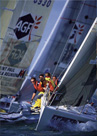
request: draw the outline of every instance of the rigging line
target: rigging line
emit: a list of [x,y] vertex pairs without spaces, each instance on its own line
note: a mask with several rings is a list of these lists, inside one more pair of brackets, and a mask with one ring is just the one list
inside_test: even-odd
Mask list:
[[[76,19],[71,19],[62,17],[61,19],[63,20],[67,20],[72,22],[73,23],[77,21],[77,22],[84,23],[86,25],[90,25],[90,24]],[[93,18],[89,18],[87,19],[94,20],[94,18]]]
[[5,10],[13,12],[14,10],[15,9],[11,9],[4,7],[1,8],[4,10]]
[[97,6],[92,5],[85,3],[84,4],[84,5],[95,8],[97,8]]
[[[71,33],[73,29],[75,24],[74,24],[69,35],[66,43],[60,56],[56,66],[54,70],[52,75],[54,75],[55,72],[62,57],[64,53],[64,51],[66,47],[65,47],[68,43],[69,38]],[[75,20],[77,20],[79,16],[82,11],[84,4],[86,0],[84,0],[84,1],[79,12],[77,16],[77,19]]]

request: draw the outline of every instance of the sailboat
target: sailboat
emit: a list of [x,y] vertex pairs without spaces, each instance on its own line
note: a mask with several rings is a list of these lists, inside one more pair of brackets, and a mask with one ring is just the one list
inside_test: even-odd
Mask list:
[[[50,99],[47,101],[48,105],[42,107],[38,124],[36,128],[37,130],[41,130],[47,127],[47,125],[54,121],[53,117],[54,118],[58,118],[59,121],[61,119],[66,120],[71,120],[75,122],[78,121],[80,122],[85,120],[86,121],[90,119],[90,115],[87,119],[87,114],[85,118],[84,118],[82,113],[75,121],[75,118],[70,118],[72,114],[69,114],[71,109],[67,109],[65,106],[66,111],[64,111],[64,105],[69,106],[67,107],[73,106],[77,106],[76,109],[79,106],[84,105],[88,102],[84,101],[90,99],[94,91],[95,91],[96,85],[94,85],[93,92],[92,91],[88,94],[85,96],[81,94],[81,90],[77,91],[78,89],[82,89],[83,87],[83,92],[84,92],[86,88],[87,90],[89,86],[85,85],[85,88],[84,85],[90,79],[83,80],[82,86],[81,87],[76,85],[77,81],[74,86],[72,83],[74,81],[69,82],[69,80],[73,78],[73,72],[75,72],[77,68],[73,68],[75,69],[75,71],[71,69],[72,72],[67,76],[63,78],[65,73],[66,74],[69,68],[73,62],[73,58],[79,53],[80,49],[84,43],[89,34],[92,27],[94,27],[97,10],[96,9],[96,1],[94,0],[92,4],[91,1],[84,0],[86,1],[71,1],[67,0],[58,19],[57,23],[54,27],[50,35],[48,42],[46,42],[44,51],[41,52],[42,55],[38,57],[35,63],[36,65],[33,66],[31,75],[35,75],[37,76],[41,73],[49,72],[53,75],[57,75],[61,80],[59,85],[58,86],[58,91],[57,95],[56,92],[54,95],[56,96],[50,105]],[[75,110],[71,107],[74,113],[74,114],[79,115],[81,112],[81,107],[79,107],[78,111]],[[26,84],[30,84],[28,80],[21,92],[25,92]],[[22,97],[21,95],[21,100],[25,99],[25,93],[23,93]],[[82,67],[86,61],[85,59],[83,64],[83,62],[82,62],[80,67]],[[74,100],[71,99],[72,93],[75,97]],[[86,77],[91,77],[92,74],[88,76],[89,73],[87,73]],[[96,121],[95,116],[92,121]],[[73,85],[69,88],[69,84]],[[75,87],[73,88],[73,92],[71,91],[73,86]],[[66,85],[68,86],[65,86],[65,79],[66,81]],[[78,68],[79,64],[76,64],[77,66]],[[60,101],[62,101],[61,105],[60,103]],[[60,105],[62,106],[60,108],[59,105]],[[95,67],[93,70],[95,71]],[[64,83],[62,80],[64,79]],[[79,84],[81,79],[79,80]],[[87,98],[83,98],[86,97],[87,95]],[[55,105],[56,107],[52,106]],[[76,79],[78,79],[77,76]],[[29,88],[30,90],[30,85]],[[82,116],[82,121],[81,119]]]
[[[32,69],[31,76],[34,75],[38,76],[40,73],[44,73],[47,71],[52,72],[50,73],[55,74],[61,78],[68,67],[74,56],[77,52],[82,42],[90,28],[94,20],[96,15],[96,9],[95,4],[96,6],[96,1],[94,1],[93,5],[91,5],[91,1],[74,1],[66,0],[65,4],[59,17],[47,41],[45,42],[44,47],[39,55],[36,60],[35,65],[33,65]],[[30,80],[28,79],[25,83],[23,87],[20,88],[21,85],[13,91],[12,89],[12,92],[17,92],[18,88],[20,91],[20,102],[25,101],[27,101],[31,99],[32,93],[33,88],[32,88]],[[37,48],[32,47],[32,42],[35,46],[36,44],[38,45],[41,38],[40,34],[35,33],[34,29],[32,34],[29,33],[25,38],[20,39],[17,41],[21,41],[21,39],[23,43],[27,43],[29,46],[33,48],[33,50]],[[21,10],[20,17],[17,17],[17,21],[14,24],[14,32],[10,30],[11,32],[9,33],[12,37],[16,39],[18,33],[14,34],[13,34],[15,31],[19,29],[19,24],[21,25],[20,21],[19,23],[19,19],[21,20],[21,17],[23,13]],[[28,59],[26,57],[28,56],[24,56],[21,62],[25,62],[25,64],[28,63]],[[29,55],[29,59],[31,60],[32,53],[30,49],[32,48],[29,48],[29,50],[30,54],[26,52],[25,55]],[[50,10],[51,6],[53,3],[52,1],[47,1],[49,5],[50,5],[48,9]],[[26,10],[27,3],[28,4],[26,0],[24,6],[22,4],[24,10]],[[38,6],[44,3],[39,4],[38,1],[34,1],[34,9],[36,4],[38,4]],[[11,94],[9,89],[5,94],[7,93]],[[38,15],[40,15],[40,9],[39,8]],[[30,3],[31,7],[29,10],[32,9],[32,5]],[[13,59],[12,64],[14,64],[15,63]],[[26,76],[26,72],[25,71],[24,77]],[[36,14],[36,10],[35,9],[34,14]],[[11,88],[14,86],[12,85],[9,87]],[[4,91],[2,91],[2,94],[4,94]],[[38,24],[37,25],[37,26],[41,24],[42,23]],[[11,57],[10,55],[9,59],[9,61]],[[21,84],[19,78],[19,83]],[[92,14],[92,12],[95,13],[95,14]],[[25,79],[23,78],[22,82]],[[12,52],[13,54],[14,56],[14,52]],[[17,66],[18,62],[17,64],[14,66]],[[26,64],[26,66],[24,68],[28,66]],[[60,77],[60,73],[62,73],[61,75]],[[29,65],[31,62],[30,60]],[[18,66],[20,66],[23,64],[21,63],[22,64]],[[47,14],[47,13],[48,12],[44,13]],[[42,27],[41,30],[43,30]],[[34,37],[35,39],[32,38]],[[24,61],[27,60],[26,62]],[[27,69],[22,69],[25,70]]]
[[[19,90],[27,74],[28,70],[28,69],[33,58],[36,50],[42,38],[43,32],[49,16],[51,10],[53,6],[54,1],[50,1],[50,0],[43,2],[45,1],[27,0],[22,0],[24,1],[18,0],[13,1],[11,0],[6,1],[0,0],[0,5],[1,26],[2,29],[0,31],[1,35],[0,40],[0,79],[1,77],[0,86],[0,97],[8,95],[7,96],[7,97],[1,99],[0,102],[0,107],[4,109],[0,110],[6,112],[10,113],[15,112],[19,112],[18,109],[20,105],[19,103],[15,102],[15,98],[14,98]],[[13,106],[13,108],[11,111],[11,106]]]
[[[97,62],[96,53],[97,33],[97,17],[96,17],[90,29],[82,43],[77,53],[73,59],[71,63],[66,71],[63,76],[58,86],[58,89],[54,96],[53,100],[47,105],[43,107],[43,109],[40,115],[39,121],[36,128],[38,130],[43,130],[47,128],[51,124],[57,125],[57,128],[63,125],[60,125],[65,122],[70,122],[74,123],[79,122],[85,122],[90,121],[97,122],[97,113],[94,107],[89,104],[89,101],[90,99],[97,87],[97,79],[96,74],[97,70],[96,66]],[[58,101],[55,100],[55,98],[60,94],[61,94]]]
[[[91,1],[85,0],[86,1],[81,0],[83,1],[66,0],[64,3],[64,5],[60,14],[49,36],[46,42],[44,42],[44,45],[38,56],[33,64],[29,73],[30,73],[29,76],[36,76],[37,80],[40,73],[50,72],[52,75],[56,75],[59,79],[59,81],[62,77],[64,73],[70,64],[73,58],[77,52],[82,42],[90,28],[96,16],[96,1],[94,0],[92,4],[91,5]],[[27,79],[24,85],[21,89],[21,92],[20,101],[26,100],[26,99],[30,101],[33,88],[29,79]],[[61,3],[61,2],[62,1],[58,2]],[[29,95],[28,93],[29,90]]]

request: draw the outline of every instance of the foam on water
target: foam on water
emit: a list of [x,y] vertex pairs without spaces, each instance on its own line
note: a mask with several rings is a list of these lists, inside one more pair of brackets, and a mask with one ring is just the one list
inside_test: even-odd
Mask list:
[[97,131],[97,122],[87,121],[89,122],[83,123],[78,123],[76,126],[76,130],[79,131],[89,131],[87,132],[92,131]]
[[68,131],[75,132],[73,131],[78,132],[80,131],[81,132],[86,132],[97,131],[97,122],[95,122],[89,121],[85,123],[81,123],[77,122],[77,124],[73,123],[72,123],[69,121],[65,123],[64,122],[60,124],[61,123],[55,123],[55,122],[52,124],[50,124],[50,127],[54,128],[61,131]]

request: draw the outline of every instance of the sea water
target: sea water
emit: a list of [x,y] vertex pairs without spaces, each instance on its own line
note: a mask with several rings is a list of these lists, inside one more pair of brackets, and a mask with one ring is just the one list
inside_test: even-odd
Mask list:
[[97,136],[97,123],[92,122],[90,121],[86,123],[82,123],[72,124],[69,122],[63,125],[65,126],[61,128],[63,129],[61,129],[53,128],[48,131],[47,130],[41,131],[37,131],[35,130],[36,124],[35,122],[29,122],[31,123],[22,121],[16,122],[7,122],[1,121],[0,124],[0,136]]
[[[33,122],[33,119],[31,122],[31,120],[27,122],[23,121],[26,119],[24,118],[19,118],[21,119],[16,122],[15,120],[11,122],[10,120],[10,122],[4,121],[4,120],[0,122],[0,136],[97,136],[97,122],[93,122],[89,121],[85,123],[81,123],[77,122],[77,124],[73,124],[70,122],[63,124],[63,127],[62,124],[57,129],[57,124],[55,124],[55,128],[53,124],[53,129],[51,125],[50,128],[52,128],[48,131],[46,130],[40,131],[36,131],[35,128],[37,124],[37,122]],[[96,94],[95,102],[95,106],[97,106],[97,96]],[[95,92],[97,93],[97,91]]]

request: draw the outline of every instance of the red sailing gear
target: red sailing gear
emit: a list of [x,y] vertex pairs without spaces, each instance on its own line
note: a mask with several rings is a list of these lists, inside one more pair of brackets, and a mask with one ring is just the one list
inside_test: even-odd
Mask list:
[[34,85],[33,83],[34,88],[37,90],[38,85],[38,81],[36,81]]
[[44,92],[43,86],[44,87],[46,87],[46,83],[44,86],[42,82],[41,81],[38,85],[37,90],[40,92]]

